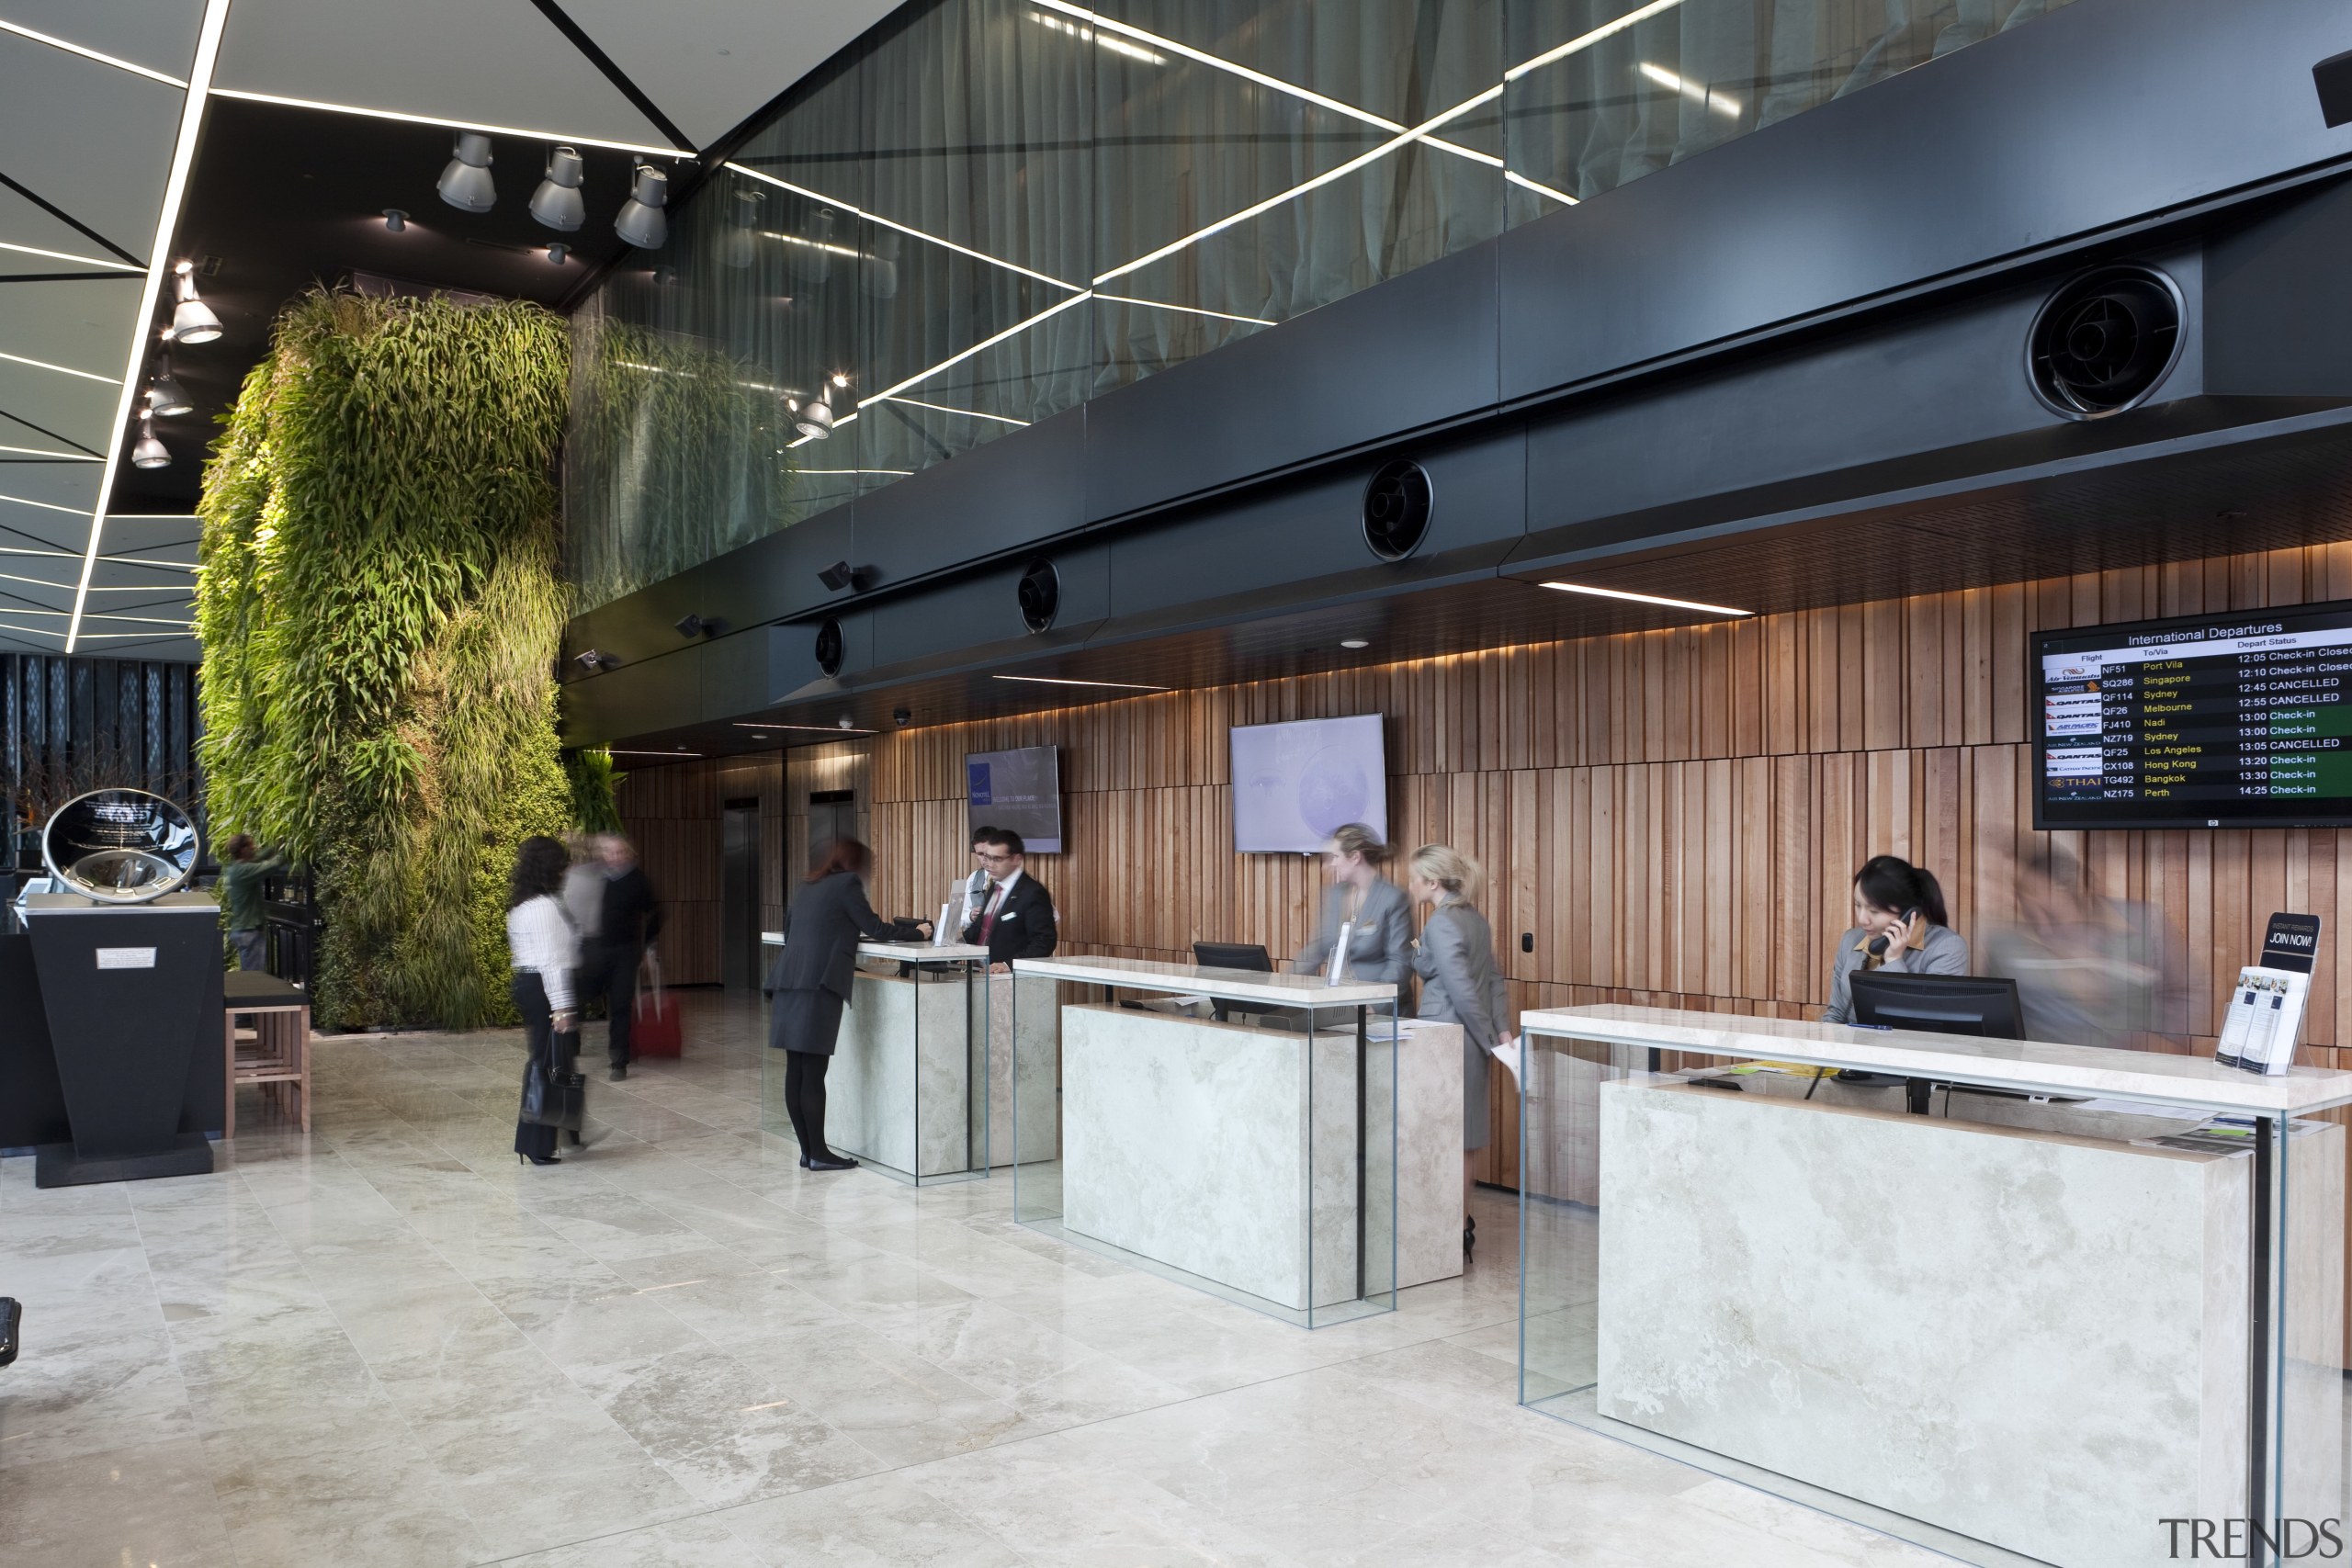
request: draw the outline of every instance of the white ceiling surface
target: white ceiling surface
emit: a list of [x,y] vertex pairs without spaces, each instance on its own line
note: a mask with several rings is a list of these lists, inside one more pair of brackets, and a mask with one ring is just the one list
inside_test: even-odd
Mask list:
[[564,10],[699,148],[723,136],[895,9],[900,0],[678,0],[654,6],[639,0],[564,0]]
[[[0,30],[0,170],[135,256],[141,268],[105,281],[30,281],[24,275],[95,270],[87,263],[120,261],[103,246],[17,193],[0,186],[0,242],[66,253],[78,262],[0,250],[0,651],[61,653],[88,540],[101,464],[33,455],[107,450],[139,321],[141,277],[156,229],[185,96],[179,87]],[[185,632],[194,579],[190,570],[128,564],[120,556],[193,564],[195,524],[190,519],[108,518],[88,609],[108,618],[87,622],[80,651],[93,655],[193,660],[198,650]],[[0,0],[0,19],[180,78],[191,71],[202,0]],[[166,430],[181,461],[196,461],[198,435]]]

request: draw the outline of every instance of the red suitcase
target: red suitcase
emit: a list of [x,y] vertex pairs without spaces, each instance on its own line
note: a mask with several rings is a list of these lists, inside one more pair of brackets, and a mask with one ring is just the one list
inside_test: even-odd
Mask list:
[[650,948],[639,974],[639,987],[634,1000],[630,1050],[633,1057],[678,1057],[683,1054],[679,1007],[674,998],[668,998],[662,986],[658,957]]

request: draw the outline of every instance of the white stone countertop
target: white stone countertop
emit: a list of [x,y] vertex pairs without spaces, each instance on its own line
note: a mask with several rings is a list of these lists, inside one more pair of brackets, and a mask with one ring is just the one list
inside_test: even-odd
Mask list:
[[2052,1095],[2084,1095],[2256,1114],[2299,1114],[2352,1102],[2352,1072],[2299,1066],[2281,1076],[2263,1076],[2223,1066],[2206,1056],[1902,1031],[1882,1031],[1815,1022],[1613,1004],[1524,1012],[1520,1021],[1522,1032],[1711,1055],[1871,1071]]
[[1351,1006],[1395,1001],[1398,988],[1391,982],[1348,982],[1333,987],[1319,976],[1219,968],[1115,957],[1015,959],[1015,975],[1139,989],[1204,996],[1222,1000],[1255,1001],[1291,1007]]
[[[860,942],[856,950],[858,956],[918,963],[971,962],[986,960],[989,950],[983,946],[962,944],[937,945],[920,941],[912,942]],[[783,946],[786,942],[783,932],[763,931],[760,938],[763,945]]]

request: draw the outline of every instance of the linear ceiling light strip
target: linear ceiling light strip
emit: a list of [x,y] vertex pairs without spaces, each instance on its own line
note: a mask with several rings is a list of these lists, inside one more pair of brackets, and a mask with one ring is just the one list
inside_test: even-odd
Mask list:
[[858,400],[860,409],[894,396],[963,361],[1016,335],[1072,307],[1093,298],[1093,291],[1090,289],[1062,300],[937,364],[877,393]]
[[1085,286],[1069,282],[860,209],[856,205],[797,185],[755,168],[731,161],[721,165],[730,171],[910,236],[990,265],[1071,291],[1081,291]]
[[153,320],[168,265],[170,248],[186,190],[231,0],[207,0],[147,269],[120,386],[117,412],[109,426],[108,446],[99,482],[65,647],[66,653],[73,653],[80,632],[90,583],[99,556],[107,505],[120,463],[124,434],[145,374],[153,334]]
[[0,17],[0,30],[18,37],[183,90],[188,85],[186,81],[161,72],[5,19]]
[[692,156],[679,147],[652,145],[584,136],[566,132],[514,127],[238,89],[213,87],[207,96],[359,117],[475,131],[489,135],[517,137],[547,143],[596,147],[675,160]]
[[112,385],[116,378],[112,377],[86,371],[45,361],[0,351],[0,361],[6,361]]
[[17,454],[29,457],[55,460],[80,462],[103,461],[96,454],[67,452],[0,445],[0,453]]
[[137,269],[143,269],[145,264],[138,257],[68,211],[5,173],[0,171],[0,186],[13,191],[60,221]]
[[144,269],[132,263],[117,261],[0,241],[0,250],[69,262],[86,266],[135,274]]
[[1587,50],[1608,38],[1681,5],[1684,0],[1650,0],[1650,2],[1552,49],[1542,52],[1505,72],[1504,82],[1513,82],[1534,71]]
[[[1407,126],[1373,112],[1125,22],[1107,17],[1068,0],[1029,0],[1034,6],[1081,19],[1099,31],[1123,35],[1363,123],[1394,134],[1408,134]],[[1495,167],[1503,166],[1501,158],[1437,138],[1411,132],[1415,139],[1460,156]]]
[[1247,324],[1279,324],[1270,319],[1251,317],[1202,308],[1099,292],[1097,298],[1109,301],[1204,316]]
[[1026,427],[1031,422],[1002,415],[938,404],[902,396],[889,396],[886,400],[924,409],[942,413],[995,422],[1019,427]]

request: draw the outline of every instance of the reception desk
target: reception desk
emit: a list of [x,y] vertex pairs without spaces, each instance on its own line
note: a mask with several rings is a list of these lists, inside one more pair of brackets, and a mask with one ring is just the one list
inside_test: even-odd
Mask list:
[[[2311,1070],[2265,1079],[2191,1057],[1614,1007],[1528,1013],[1523,1180],[1528,1248],[1522,1376],[1530,1404],[1968,1559],[2120,1566],[2165,1560],[2165,1520],[2343,1517],[2344,1128],[2313,1114],[2352,1101],[2352,1074]],[[1905,1114],[1904,1084],[1855,1088],[1815,1074],[1845,1066],[1928,1082],[1928,1115]],[[2245,1118],[2200,1134],[2214,1114]]]
[[[1460,1033],[1445,1025],[1395,1026],[1393,983],[1329,985],[1319,978],[1108,958],[1017,960],[1020,982],[1053,984],[1081,998],[1055,1009],[1059,1038],[1057,1096],[1037,1095],[1028,1081],[1042,1051],[1014,1064],[1026,1148],[1031,1106],[1059,1102],[1052,1160],[1025,1157],[1014,1168],[1019,1217],[1310,1326],[1394,1306],[1394,1289],[1460,1273]],[[1015,998],[1016,1028],[1029,1026],[1035,1004],[1026,989]]]

